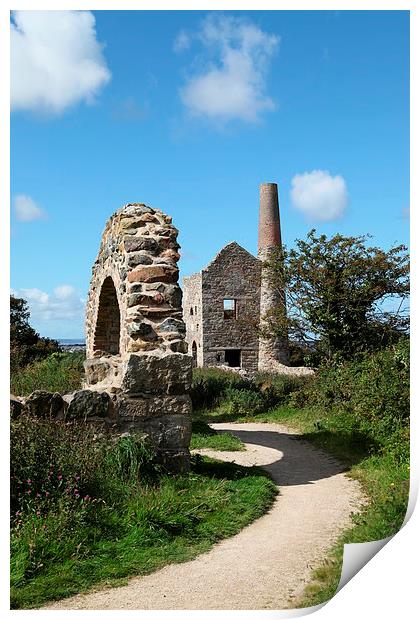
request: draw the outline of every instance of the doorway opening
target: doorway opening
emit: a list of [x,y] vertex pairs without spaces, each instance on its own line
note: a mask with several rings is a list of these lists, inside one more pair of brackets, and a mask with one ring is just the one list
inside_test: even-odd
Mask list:
[[120,348],[120,311],[115,287],[112,279],[109,275],[104,281],[100,292],[97,316],[94,341],[94,351],[100,350],[113,355],[118,355]]
[[227,349],[229,350],[225,350],[225,363],[230,367],[240,367],[241,365],[241,350],[237,349]]

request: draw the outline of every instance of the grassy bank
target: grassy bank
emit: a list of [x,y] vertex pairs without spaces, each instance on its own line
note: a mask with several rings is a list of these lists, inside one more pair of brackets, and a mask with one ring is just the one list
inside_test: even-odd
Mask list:
[[213,461],[198,456],[193,459],[191,474],[176,477],[165,475],[157,464],[153,453],[140,436],[114,438],[97,436],[94,431],[76,425],[31,419],[24,417],[12,422],[11,573],[11,605],[13,609],[38,607],[48,601],[85,591],[94,585],[118,585],[129,576],[149,573],[169,563],[188,560],[207,550],[217,541],[234,534],[267,510],[276,496],[276,487],[262,471]]

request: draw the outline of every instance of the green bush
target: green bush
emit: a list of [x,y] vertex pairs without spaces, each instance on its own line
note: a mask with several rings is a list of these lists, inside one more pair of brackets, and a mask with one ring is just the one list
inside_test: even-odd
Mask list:
[[58,341],[49,338],[41,337],[29,324],[30,313],[28,307],[28,303],[25,299],[17,298],[13,295],[10,295],[10,365],[12,371],[17,371],[21,368],[34,361],[42,359],[54,352],[60,351]]
[[398,343],[378,352],[364,354],[349,362],[328,365],[320,368],[315,378],[289,397],[289,404],[298,407],[316,406],[323,410],[325,420],[330,417],[330,411],[336,418],[339,413],[343,427],[368,437],[382,450],[391,450],[399,459],[408,460],[409,406],[409,339],[402,338]]
[[80,352],[55,352],[45,359],[31,363],[23,368],[12,370],[11,377],[11,392],[17,396],[25,396],[36,390],[43,390],[64,393],[73,391],[81,388],[81,384],[84,374],[83,364],[85,357],[84,353]]
[[245,389],[239,389],[232,387],[226,389],[224,404],[229,415],[233,415],[235,414],[239,416],[246,415],[253,415],[263,412],[267,407],[267,400],[261,392],[255,390]]
[[194,409],[199,409],[216,405],[224,395],[227,388],[235,387],[236,389],[248,388],[251,382],[243,378],[237,373],[215,368],[195,368],[193,372],[193,378],[191,392],[191,396]]
[[258,373],[254,382],[259,391],[263,394],[267,408],[271,408],[280,404],[287,402],[289,395],[299,390],[309,382],[311,378],[289,375],[284,375],[273,373]]
[[304,377],[281,375],[273,373],[258,373],[253,380],[246,379],[234,372],[213,368],[196,368],[193,372],[193,382],[191,395],[193,404],[193,410],[208,409],[219,407],[223,415],[236,416],[247,416],[259,414],[287,401],[288,396],[292,393],[299,390],[309,380]]
[[12,585],[17,586],[43,570],[45,566],[68,557],[75,559],[83,557],[97,538],[115,536],[123,531],[123,525],[116,515],[139,490],[142,485],[156,482],[160,473],[153,450],[146,444],[141,435],[108,437],[84,425],[42,420],[24,415],[11,423],[11,501]]

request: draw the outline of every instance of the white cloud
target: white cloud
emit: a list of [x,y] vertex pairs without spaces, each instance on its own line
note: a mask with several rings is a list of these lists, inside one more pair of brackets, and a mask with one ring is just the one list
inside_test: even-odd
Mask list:
[[23,194],[19,194],[14,197],[14,201],[13,205],[15,214],[18,221],[27,222],[35,220],[44,218],[46,215],[44,211],[38,206],[32,198],[28,196]]
[[48,328],[50,322],[74,322],[77,324],[82,324],[84,319],[85,301],[73,286],[65,284],[56,287],[51,295],[37,288],[12,290],[12,294],[17,297],[26,299],[28,303],[31,316],[30,321],[40,332],[45,333]]
[[11,34],[11,108],[17,110],[28,110],[59,114],[69,107],[81,101],[92,102],[100,88],[110,80],[111,75],[102,54],[102,47],[96,39],[95,18],[90,11],[34,11],[14,11],[12,15]]
[[216,15],[212,14],[204,21],[201,30],[193,37],[199,40],[203,47],[206,61],[202,71],[190,76],[180,93],[183,102],[192,116],[201,116],[224,122],[235,119],[250,122],[257,122],[264,111],[273,110],[275,106],[273,100],[265,94],[265,80],[270,60],[276,51],[281,40],[278,36],[266,33],[252,23],[240,18]]
[[316,170],[295,175],[292,180],[292,187],[290,193],[292,204],[295,208],[299,210],[312,219],[327,221],[336,219],[342,216],[348,203],[348,196],[346,184],[344,179],[341,175],[332,176],[329,171],[321,170]]
[[61,300],[69,299],[70,298],[75,294],[75,290],[72,286],[64,284],[59,286],[54,289],[54,293],[57,298]]
[[181,31],[177,36],[174,42],[173,50],[177,53],[181,52],[189,48],[191,43],[191,39],[189,35],[184,31]]

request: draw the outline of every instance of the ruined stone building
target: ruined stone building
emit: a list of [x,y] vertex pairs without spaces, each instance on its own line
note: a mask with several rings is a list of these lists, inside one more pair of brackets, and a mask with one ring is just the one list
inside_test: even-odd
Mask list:
[[229,243],[217,255],[205,269],[183,279],[183,314],[186,327],[186,340],[195,364],[199,366],[212,366],[225,365],[235,368],[241,368],[251,373],[261,370],[278,370],[288,365],[288,347],[285,341],[261,338],[259,328],[267,311],[274,306],[286,307],[284,297],[270,287],[262,271],[262,264],[274,249],[281,245],[280,223],[277,185],[272,182],[260,185],[260,201],[258,247],[258,257],[253,256],[236,242]]
[[89,390],[111,395],[109,422],[123,431],[138,430],[147,435],[168,468],[174,471],[186,471],[189,466],[189,445],[191,433],[191,399],[189,395],[192,366],[187,350],[181,304],[182,293],[178,283],[178,230],[172,225],[172,218],[161,211],[136,202],[118,210],[107,222],[102,237],[97,259],[93,267],[86,312],[86,338],[85,387]]

